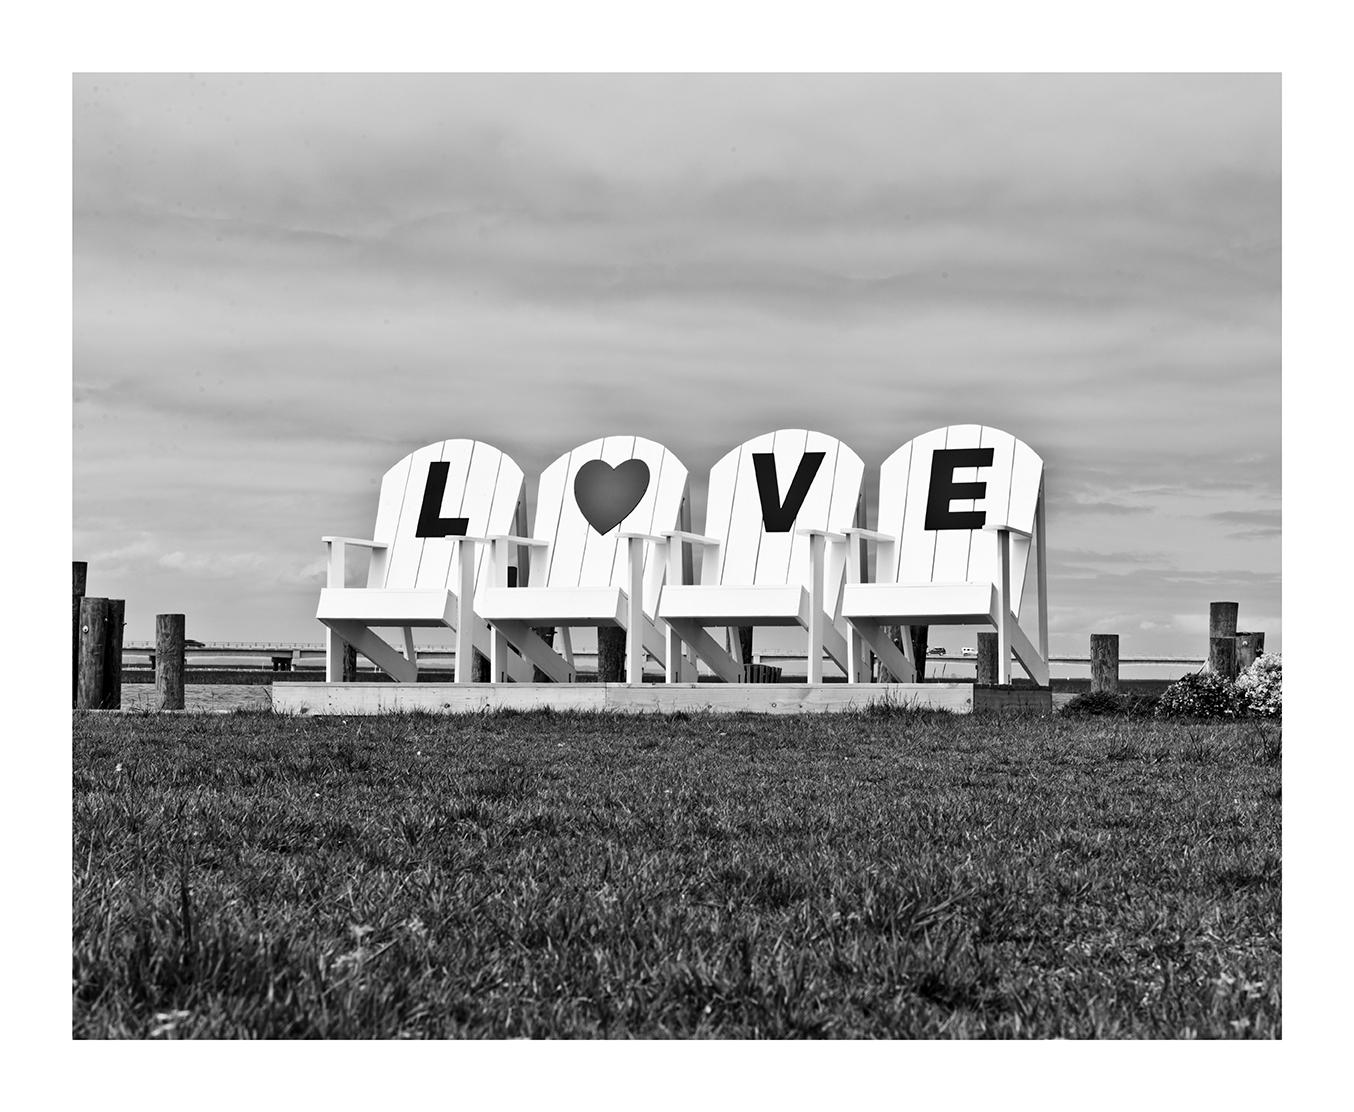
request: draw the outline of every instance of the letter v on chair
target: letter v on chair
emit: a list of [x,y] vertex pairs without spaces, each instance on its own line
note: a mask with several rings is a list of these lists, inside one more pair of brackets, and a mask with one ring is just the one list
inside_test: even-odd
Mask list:
[[[808,682],[821,683],[824,651],[849,674],[854,672],[849,659],[860,651],[839,615],[845,546],[844,530],[862,519],[863,462],[850,448],[828,435],[804,430],[780,430],[749,441],[719,459],[710,474],[704,535],[673,531],[666,534],[669,569],[659,606],[659,617],[669,626],[668,679],[675,682],[683,642],[725,682],[746,682],[748,661],[733,658],[707,631],[708,627],[799,626],[808,633]],[[683,576],[679,557],[687,547],[702,550],[700,584]]]
[[[510,644],[555,682],[575,682],[571,633],[572,627],[613,627],[627,630],[626,683],[641,683],[646,653],[665,665],[665,638],[653,621],[666,564],[654,551],[659,531],[672,530],[686,520],[687,469],[663,446],[639,436],[615,436],[591,441],[556,459],[541,476],[532,535],[492,536],[494,582],[477,600],[477,610],[493,627],[491,674],[497,680]],[[530,562],[525,586],[507,588],[508,553],[521,547],[529,548]],[[537,627],[559,627],[564,651],[561,655],[533,631]]]
[[[1014,436],[990,427],[969,425],[941,428],[912,439],[881,465],[878,531],[848,529],[848,578],[841,608],[846,619],[892,673],[907,682],[915,677],[910,628],[904,628],[902,653],[883,632],[888,625],[991,625],[998,633],[998,683],[1009,684],[1011,651],[1040,687],[1049,683],[1044,508],[1044,468],[1042,459]],[[1018,622],[1031,547],[1037,540],[1038,646],[1031,643]],[[874,582],[856,582],[861,544],[878,546]]]
[[[369,540],[334,536],[323,537],[329,553],[327,586],[321,590],[316,616],[327,628],[326,681],[340,680],[343,643],[351,645],[398,682],[416,682],[418,671],[413,628],[446,628],[456,632],[455,681],[470,683],[475,648],[487,656],[491,651],[489,627],[475,613],[475,600],[489,580],[486,535],[508,531],[522,518],[523,472],[511,458],[486,443],[458,438],[428,445],[402,458],[383,477],[373,538]],[[372,550],[366,587],[346,587],[346,549],[363,547]],[[516,655],[503,666],[517,680],[530,680],[531,667]],[[403,654],[374,630],[393,627],[403,633]]]

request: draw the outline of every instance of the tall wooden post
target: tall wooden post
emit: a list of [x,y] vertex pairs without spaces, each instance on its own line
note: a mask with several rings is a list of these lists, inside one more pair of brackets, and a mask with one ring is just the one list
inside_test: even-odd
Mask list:
[[627,639],[625,630],[618,627],[597,627],[597,681],[603,683],[619,683],[625,680],[625,659]]
[[1209,637],[1210,651],[1207,670],[1212,671],[1218,670],[1212,654],[1211,646],[1215,638],[1236,637],[1239,603],[1223,601],[1224,602],[1211,602],[1209,608]]
[[80,649],[76,707],[83,710],[104,709],[107,695],[106,682],[106,649],[109,615],[108,599],[85,597],[80,603]]
[[924,682],[924,677],[927,657],[929,633],[929,626],[923,625],[913,625],[908,627],[911,631],[911,638],[916,671],[915,682],[919,683]]
[[1233,636],[1218,636],[1210,638],[1209,659],[1209,670],[1229,679],[1235,679],[1237,675],[1237,638]]
[[1237,651],[1237,662],[1238,670],[1243,670],[1251,666],[1264,651],[1265,632],[1261,631],[1251,631],[1236,633]]
[[748,665],[753,661],[753,626],[734,626],[738,634],[738,643],[742,646],[743,654],[743,664]]
[[1090,689],[1092,693],[1117,693],[1119,689],[1119,636],[1114,634],[1091,634],[1090,639],[1090,658],[1091,680]]
[[342,646],[342,668],[341,672],[342,682],[347,683],[356,682],[358,670],[357,651],[355,647],[344,642]]
[[977,664],[976,683],[983,685],[995,685],[998,681],[999,670],[998,665],[999,640],[997,632],[977,632]]
[[1235,636],[1237,632],[1237,625],[1239,606],[1238,602],[1210,602],[1209,629],[1209,636]]
[[73,705],[75,707],[78,693],[80,645],[80,607],[86,591],[88,566],[86,561],[73,561],[73,590],[72,594],[73,628]]
[[158,710],[184,710],[185,615],[181,614],[161,614],[156,616],[156,641],[155,676]]
[[105,691],[104,704],[107,709],[121,709],[121,680],[123,635],[125,620],[125,600],[111,599],[108,602],[108,618],[104,649],[105,653],[104,680]]

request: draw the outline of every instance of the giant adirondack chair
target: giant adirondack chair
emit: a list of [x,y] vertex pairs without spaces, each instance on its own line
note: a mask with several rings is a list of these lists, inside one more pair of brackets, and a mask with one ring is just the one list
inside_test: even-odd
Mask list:
[[[667,532],[669,571],[659,607],[659,616],[669,627],[668,662],[679,663],[683,642],[725,682],[744,682],[749,663],[722,647],[706,630],[714,627],[799,626],[808,634],[808,680],[821,683],[824,651],[849,674],[851,654],[859,655],[838,612],[844,576],[844,545],[846,529],[863,521],[863,462],[850,448],[824,433],[793,429],[764,434],[732,450],[716,463],[710,473],[704,534]],[[703,550],[699,584],[683,576],[677,556],[687,545]],[[669,682],[679,679],[675,666],[666,673]],[[738,646],[738,637],[729,637],[730,648]]]
[[[612,436],[591,441],[558,458],[541,474],[532,535],[498,535],[491,538],[495,582],[476,598],[476,611],[492,624],[491,676],[497,681],[511,645],[556,683],[576,680],[571,631],[575,627],[621,628],[627,630],[626,683],[641,683],[646,654],[665,664],[665,636],[655,627],[654,616],[667,563],[653,554],[658,531],[673,530],[686,522],[687,468],[664,446],[642,437]],[[510,554],[524,546],[530,550],[526,586],[506,587]],[[559,628],[562,653],[546,643],[534,630],[541,627]]]
[[[883,463],[880,474],[878,530],[847,530],[851,552],[867,542],[878,546],[874,582],[849,582],[844,590],[843,615],[891,672],[904,681],[915,677],[911,637],[905,628],[900,651],[885,634],[885,626],[991,624],[998,634],[998,683],[1009,683],[1012,650],[1033,681],[1048,684],[1044,472],[1043,459],[1011,434],[987,426],[959,425],[933,430],[906,443]],[[1038,645],[1031,644],[1018,622],[1031,546],[1037,539]],[[852,579],[861,562],[854,558],[847,561]]]
[[[455,681],[470,683],[474,648],[488,656],[492,652],[488,627],[474,612],[474,599],[489,582],[487,547],[479,542],[489,534],[510,531],[523,517],[523,472],[510,457],[486,443],[459,438],[427,445],[402,458],[383,477],[372,540],[328,535],[323,539],[328,551],[328,580],[320,595],[316,616],[327,629],[326,678],[330,683],[341,679],[343,643],[352,646],[398,682],[416,682],[418,670],[413,628],[446,628],[455,631]],[[346,552],[351,546],[372,550],[366,586],[346,587]],[[515,656],[503,665],[516,679],[529,680],[532,669]],[[403,655],[375,630],[390,627],[403,632]]]

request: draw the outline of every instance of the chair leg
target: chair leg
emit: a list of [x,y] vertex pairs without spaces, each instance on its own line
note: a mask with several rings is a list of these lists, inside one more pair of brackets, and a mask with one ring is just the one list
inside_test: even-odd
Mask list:
[[667,636],[657,625],[641,612],[640,617],[641,641],[641,666],[646,657],[652,657],[657,664],[664,669],[666,675],[668,655]]
[[417,648],[414,642],[412,627],[405,625],[402,629],[404,644],[404,656],[413,666],[413,670],[416,683],[418,666]]
[[1010,632],[1010,643],[1016,658],[1036,685],[1044,687],[1049,685],[1049,667],[1046,659],[1042,657],[1012,615],[1008,628]]
[[664,664],[664,679],[666,683],[680,682],[683,669],[683,643],[677,630],[669,624],[667,628],[666,641],[666,658]]
[[809,597],[807,681],[811,685],[818,685],[822,682],[825,615],[823,611],[824,603],[824,569],[825,537],[815,533],[809,537],[811,575]]
[[358,621],[331,620],[325,622],[341,640],[352,646],[398,682],[409,683],[415,682],[417,677],[417,665],[408,660],[382,638]]
[[325,626],[325,641],[326,683],[334,683],[341,682],[343,677],[343,658],[345,643],[332,628]]
[[1004,686],[1010,685],[1011,680],[1010,667],[1011,647],[1010,594],[1010,533],[1003,530],[998,532],[999,573],[997,583],[997,607],[996,620],[998,641],[997,684]]
[[506,681],[506,669],[507,641],[497,627],[490,627],[490,643],[491,647],[490,660],[490,683],[501,683]]
[[744,669],[699,625],[698,619],[664,619],[676,628],[683,641],[693,650],[699,660],[703,660],[720,678],[729,683],[742,683],[745,679]]
[[525,659],[541,669],[554,682],[570,683],[575,682],[575,673],[570,664],[557,653],[524,621],[503,621],[495,623],[495,628],[500,631],[503,637],[514,645]]
[[849,678],[850,654],[846,637],[826,618],[825,614],[822,629],[822,645],[826,655],[838,665]]
[[629,588],[627,598],[627,625],[625,671],[627,684],[642,684],[643,678],[645,627],[649,625],[643,611],[643,540],[633,538],[628,541]]
[[856,628],[864,641],[868,644],[879,660],[881,667],[889,670],[898,682],[911,683],[916,681],[916,672],[914,666],[892,641],[879,623],[860,619],[853,619],[850,624]]

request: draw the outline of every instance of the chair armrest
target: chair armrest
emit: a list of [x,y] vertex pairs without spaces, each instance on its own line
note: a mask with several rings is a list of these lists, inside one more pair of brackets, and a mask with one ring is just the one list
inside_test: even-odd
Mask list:
[[797,535],[808,536],[822,536],[831,541],[839,543],[847,541],[847,535],[844,533],[826,529],[812,528],[803,528],[796,531]]
[[635,532],[626,532],[619,534],[620,539],[629,540],[636,540],[647,541],[655,543],[664,543],[668,538],[664,535]]
[[367,548],[375,550],[385,549],[389,547],[388,542],[384,542],[340,536],[323,536],[321,539],[323,543],[336,543]]
[[491,542],[500,541],[521,546],[536,547],[549,547],[550,542],[542,539],[532,538],[515,535],[499,534],[483,538]]
[[341,536],[325,536],[321,538],[328,551],[328,560],[326,574],[326,585],[330,588],[344,588],[346,584],[346,552],[348,546],[365,547],[376,553],[388,549],[389,543]]
[[[492,585],[497,588],[507,588],[509,580],[509,549],[520,546],[537,549],[549,549],[551,542],[544,540],[512,534],[494,534],[485,539],[490,543],[490,568]],[[519,577],[518,586],[522,585],[525,578],[523,569],[519,565],[518,570]]]
[[896,542],[897,538],[893,535],[858,527],[852,527],[845,530],[847,536],[853,538],[859,538],[868,543],[876,543],[880,544]]
[[682,530],[669,530],[658,534],[662,540],[675,540],[679,542],[698,546],[717,547],[723,543],[718,539]]
[[1000,525],[984,525],[982,530],[996,532],[1007,532],[1028,539],[1032,538],[1032,532],[1007,524]]

